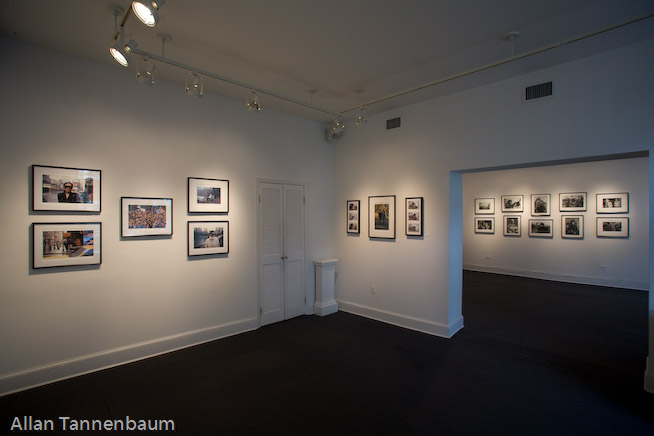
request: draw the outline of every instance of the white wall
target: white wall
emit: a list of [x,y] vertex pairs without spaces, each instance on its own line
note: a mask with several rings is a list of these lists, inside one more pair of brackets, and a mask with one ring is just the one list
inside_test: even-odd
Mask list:
[[[462,233],[461,211],[462,179],[460,171],[643,151],[652,152],[654,141],[654,83],[650,79],[654,65],[654,41],[650,40],[569,63],[373,116],[363,128],[349,128],[335,147],[334,256],[340,259],[337,268],[336,296],[341,309],[449,337],[463,325],[461,314],[461,271]],[[403,201],[406,196],[424,196],[424,239],[410,239],[399,232],[394,242],[371,240],[367,237],[367,222],[363,218],[360,237],[347,236],[345,230],[345,201],[353,199],[362,200],[362,215],[366,217],[368,195],[398,195],[398,228],[403,229]],[[556,97],[523,104],[521,98],[523,86],[547,80],[556,80]],[[385,121],[396,116],[402,116],[402,128],[385,131]],[[370,283],[376,285],[376,294],[370,292]]]
[[[323,125],[267,110],[255,114],[247,112],[242,103],[207,94],[201,100],[185,96],[182,83],[159,82],[151,89],[134,80],[133,72],[116,67],[97,64],[2,38],[0,125],[3,134],[0,178],[2,245],[0,256],[0,393],[29,385],[258,327],[257,253],[256,248],[256,178],[298,181],[306,184],[306,269],[307,313],[311,313],[315,293],[313,259],[331,257],[332,146],[323,140]],[[32,164],[102,169],[102,212],[98,215],[30,212],[30,169]],[[102,221],[103,263],[98,267],[65,268],[42,270],[31,270],[30,225],[34,222]],[[174,231],[172,238],[120,239],[120,196],[173,197]],[[187,180],[187,176],[230,179],[230,210],[228,215],[188,215],[187,210]],[[230,252],[227,257],[187,258],[187,221],[217,219],[230,221]]]
[[[467,269],[547,279],[645,290],[649,290],[649,224],[648,157],[538,167],[470,173],[463,174],[463,267]],[[495,215],[495,234],[476,234],[474,227],[474,198],[495,198]],[[629,239],[597,238],[596,233],[596,218],[604,216],[629,217]],[[610,215],[596,213],[596,194],[629,192],[629,213]],[[563,192],[587,192],[587,210],[583,212],[559,212],[559,194]],[[561,216],[573,214],[584,216],[584,239],[565,239],[561,237]],[[545,218],[553,220],[553,238],[528,237],[528,219]],[[531,215],[530,195],[548,192],[551,196],[551,216],[535,217]],[[524,213],[501,213],[501,195],[516,194],[524,196]],[[506,214],[522,216],[522,237],[503,237],[503,218]]]

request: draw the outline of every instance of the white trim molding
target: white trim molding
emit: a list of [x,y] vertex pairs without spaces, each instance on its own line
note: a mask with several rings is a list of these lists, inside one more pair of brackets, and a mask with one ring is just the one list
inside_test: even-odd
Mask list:
[[31,388],[129,363],[175,351],[219,339],[257,329],[259,324],[256,317],[182,333],[107,350],[76,357],[6,374],[0,375],[0,396],[6,395]]
[[450,325],[446,325],[423,319],[411,317],[396,313],[381,310],[353,303],[337,300],[339,310],[379,321],[393,325],[445,338],[450,338],[463,327],[463,317],[461,316]]

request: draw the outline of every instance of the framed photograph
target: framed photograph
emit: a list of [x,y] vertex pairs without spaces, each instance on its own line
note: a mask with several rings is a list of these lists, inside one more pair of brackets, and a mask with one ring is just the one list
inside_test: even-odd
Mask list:
[[33,181],[32,204],[34,211],[97,212],[101,212],[101,170],[33,165],[32,170]]
[[408,236],[423,236],[423,197],[410,197],[405,199],[405,207],[406,221],[405,234]]
[[502,212],[507,212],[511,213],[522,212],[524,211],[524,199],[523,195],[503,195],[501,197],[502,207],[501,205]]
[[572,193],[560,193],[559,198],[560,202],[559,209],[562,212],[587,211],[587,192],[574,192]]
[[629,218],[625,217],[620,218],[614,217],[597,217],[597,236],[602,237],[625,238],[629,237]]
[[229,180],[198,178],[188,177],[188,213],[229,213]]
[[529,237],[540,237],[553,238],[553,219],[529,219]]
[[495,214],[495,198],[475,198],[475,214]]
[[33,268],[61,267],[87,265],[98,265],[102,263],[101,248],[101,222],[91,223],[33,223]]
[[346,203],[346,228],[346,232],[350,234],[360,234],[360,200],[348,200]]
[[220,254],[224,254],[229,253],[229,221],[188,221],[188,256],[194,256]]
[[389,196],[369,196],[369,222],[368,229],[370,238],[395,239],[396,206],[395,202],[396,198],[394,194]]
[[495,221],[494,217],[475,217],[474,220],[475,229],[475,233],[486,234],[494,234],[495,230]]
[[161,236],[172,236],[173,228],[172,226],[173,220],[172,198],[153,198],[121,197],[121,237]]
[[562,238],[583,239],[584,235],[584,217],[581,215],[562,215],[561,218],[561,234]]
[[503,219],[503,232],[504,236],[514,236],[518,237],[521,236],[521,216],[511,216],[505,215]]
[[531,194],[531,204],[532,208],[531,215],[534,216],[550,216],[550,212],[551,194]]
[[597,213],[629,213],[629,193],[597,193]]

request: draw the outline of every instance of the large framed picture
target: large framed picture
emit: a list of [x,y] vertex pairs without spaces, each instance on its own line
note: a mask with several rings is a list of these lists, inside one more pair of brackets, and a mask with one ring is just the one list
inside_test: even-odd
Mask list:
[[512,236],[521,237],[521,216],[513,216],[505,215],[503,219],[503,232],[504,236]]
[[347,228],[346,232],[349,234],[360,234],[360,200],[348,200],[346,203],[346,228]]
[[550,214],[551,194],[531,194],[531,216],[549,216]]
[[188,177],[188,213],[229,213],[229,180],[198,178]]
[[33,223],[33,268],[64,267],[68,266],[97,265],[102,263],[101,236],[101,223],[96,221],[91,223]]
[[587,192],[573,192],[571,193],[560,193],[559,197],[560,202],[559,207],[560,212],[572,212],[587,211]]
[[423,204],[424,200],[423,197],[410,197],[405,199],[405,209],[406,219],[405,234],[408,236],[423,236]]
[[495,214],[495,198],[475,198],[475,214]]
[[396,207],[396,195],[391,195],[387,196],[369,196],[369,222],[368,229],[370,238],[395,239]]
[[584,235],[584,219],[583,215],[561,215],[561,237],[564,238],[579,239],[583,239]]
[[121,197],[121,237],[161,236],[172,236],[173,230],[173,221],[172,198],[150,198],[128,197]]
[[596,233],[598,237],[602,237],[625,238],[629,237],[629,218],[625,217],[617,218],[619,217],[598,217],[597,222]]
[[629,213],[629,193],[598,193],[596,197],[597,205],[597,213]]
[[475,229],[475,233],[486,234],[494,234],[495,230],[495,221],[494,217],[475,217],[474,220]]
[[188,256],[195,256],[219,254],[224,254],[229,253],[229,221],[188,221]]
[[524,211],[524,199],[523,195],[501,195],[501,201],[502,205],[501,206],[502,212],[507,212],[511,213],[522,212]]
[[33,165],[32,170],[33,181],[32,206],[34,211],[91,212],[101,212],[101,170]]
[[529,237],[540,237],[553,238],[553,219],[529,219]]

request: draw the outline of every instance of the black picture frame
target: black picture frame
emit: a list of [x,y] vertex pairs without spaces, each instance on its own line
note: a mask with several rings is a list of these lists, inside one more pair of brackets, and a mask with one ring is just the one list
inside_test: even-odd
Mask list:
[[[101,195],[101,170],[55,166],[32,165],[32,211],[80,212],[100,213],[102,200]],[[70,192],[64,187],[70,185]]]
[[172,236],[173,232],[173,198],[133,197],[121,197],[121,236],[124,238],[154,236]]
[[424,197],[407,197],[405,200],[405,236],[423,236],[423,227]]
[[188,213],[194,213],[217,214],[227,214],[229,211],[229,180],[225,179],[200,178],[196,177],[188,177]]
[[369,238],[382,239],[396,239],[396,195],[388,195],[386,196],[369,196],[369,223],[368,228]]
[[360,234],[360,200],[347,200],[346,205],[346,234]]
[[102,222],[66,222],[64,223],[33,223],[32,227],[33,233],[33,245],[32,250],[33,260],[32,265],[33,269],[93,265],[98,265],[102,263]]
[[187,253],[189,257],[222,254],[229,254],[229,221],[189,221],[187,231]]

